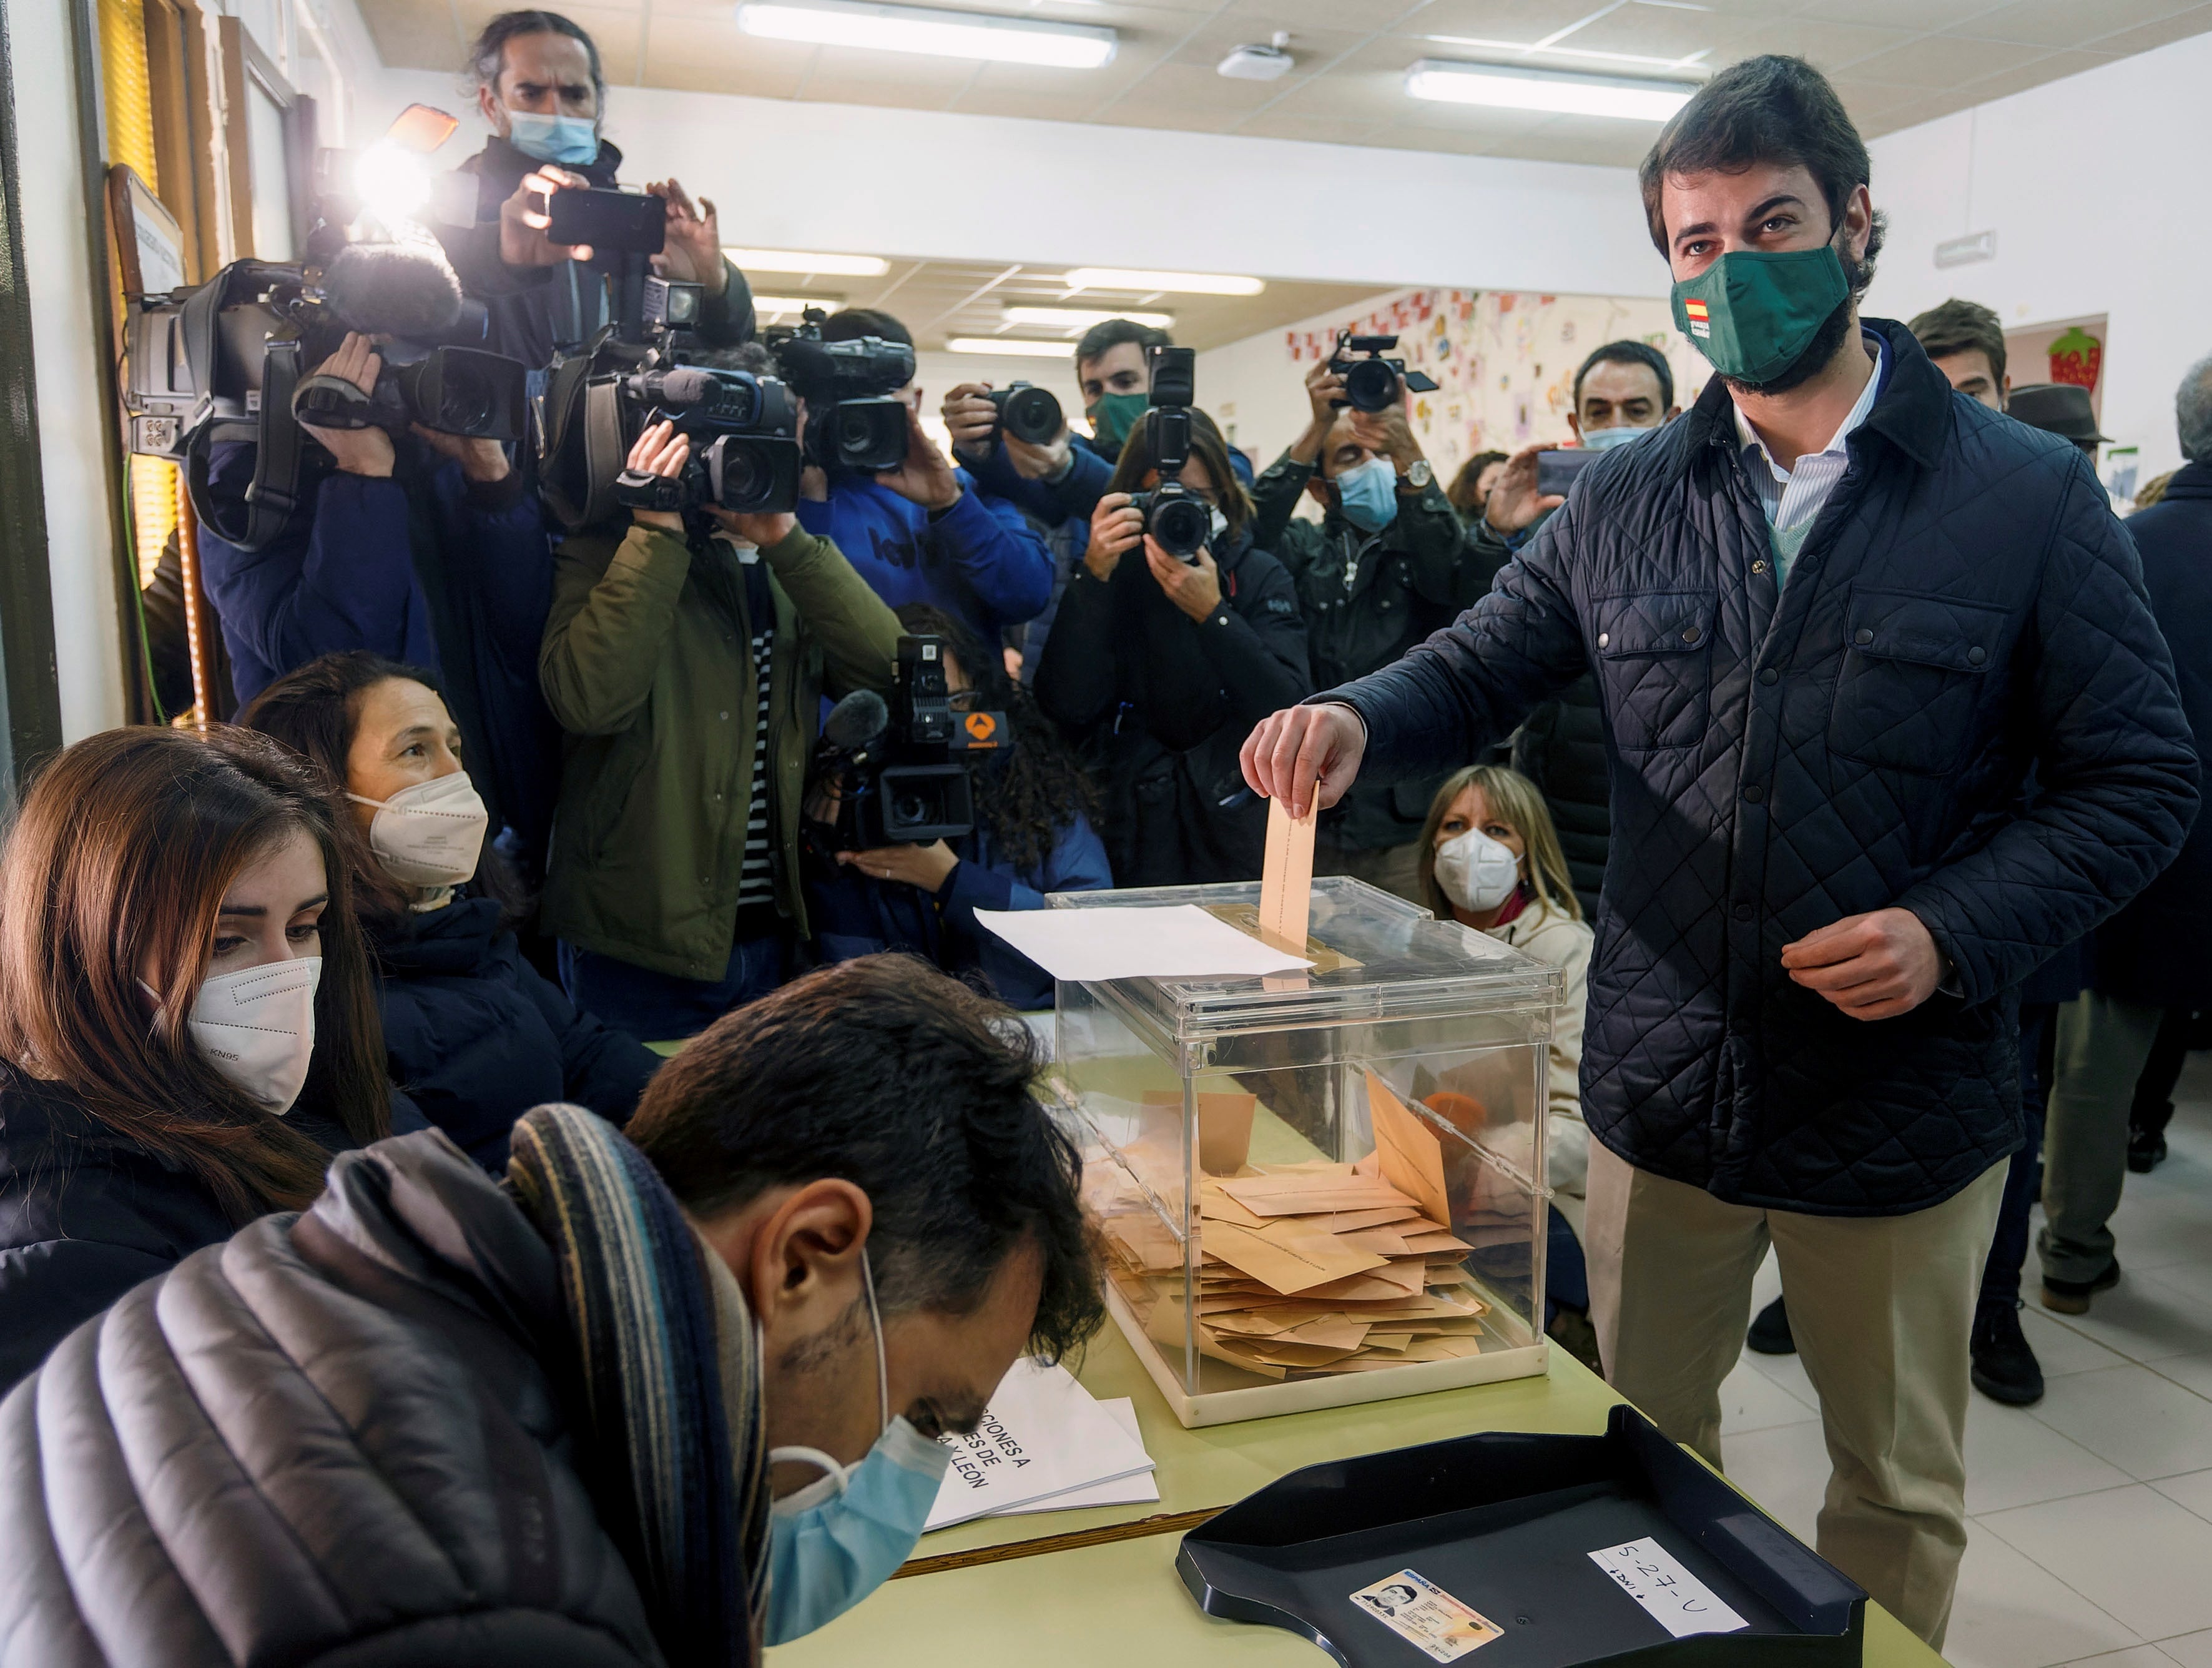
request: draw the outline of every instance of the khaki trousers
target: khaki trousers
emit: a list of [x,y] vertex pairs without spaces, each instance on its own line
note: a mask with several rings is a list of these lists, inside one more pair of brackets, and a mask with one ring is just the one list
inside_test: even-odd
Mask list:
[[2099,1278],[2114,1261],[2117,1243],[2108,1224],[2122,1199],[2133,1096],[2166,1010],[2088,991],[2057,1010],[2052,1090],[2046,1113],[2043,1201],[2047,1221],[2036,1243],[2045,1275],[2086,1283]]
[[1818,1520],[1817,1549],[1932,1647],[1941,1649],[1965,1542],[1963,1430],[1969,1395],[1969,1339],[1977,1294],[2002,1196],[2006,1166],[1997,1163],[1948,1202],[1906,1215],[1872,1218],[1821,1217],[1726,1203],[1698,1189],[1638,1171],[1593,1140],[1589,1166],[1587,1255],[1594,1325],[1609,1382],[1669,1435],[1720,1467],[1721,1383],[1739,1360],[1748,1324],[1752,1281],[1771,1242],[1778,1257],[1794,1338],[1819,1398],[1832,1474]]

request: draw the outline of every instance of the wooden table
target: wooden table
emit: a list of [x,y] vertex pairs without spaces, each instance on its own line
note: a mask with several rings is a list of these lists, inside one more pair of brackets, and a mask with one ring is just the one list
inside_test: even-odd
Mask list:
[[[880,1661],[909,1668],[1178,1668],[1195,1663],[1316,1668],[1328,1660],[1311,1646],[1279,1629],[1215,1621],[1199,1610],[1172,1568],[1182,1532],[1199,1520],[1295,1469],[1328,1459],[1495,1429],[1595,1435],[1620,1397],[1562,1350],[1553,1348],[1547,1376],[1190,1431],[1176,1423],[1118,1330],[1109,1326],[1091,1346],[1078,1376],[1097,1397],[1132,1397],[1162,1491],[1158,1504],[982,1519],[926,1536],[901,1576],[826,1628],[772,1653],[771,1668],[823,1668]],[[1882,1610],[1869,1604],[1864,1660],[1869,1668],[1934,1668],[1942,1660]]]

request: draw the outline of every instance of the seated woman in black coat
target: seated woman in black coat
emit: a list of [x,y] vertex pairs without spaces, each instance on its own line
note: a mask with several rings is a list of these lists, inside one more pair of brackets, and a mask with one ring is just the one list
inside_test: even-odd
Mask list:
[[356,903],[383,978],[379,993],[390,1075],[428,1119],[494,1174],[505,1172],[512,1125],[530,1107],[555,1100],[580,1104],[618,1124],[626,1122],[660,1060],[635,1039],[583,1013],[523,958],[514,930],[516,890],[498,853],[483,848],[488,819],[460,758],[461,737],[429,674],[359,650],[329,654],[272,683],[241,715],[241,722],[275,737],[320,767],[342,788],[340,843],[352,866]]
[[1253,508],[1216,424],[1202,411],[1191,411],[1189,457],[1179,478],[1211,508],[1213,535],[1188,562],[1166,552],[1149,533],[1131,496],[1158,486],[1156,439],[1159,411],[1150,410],[1121,449],[1110,489],[1094,510],[1087,549],[1060,603],[1036,676],[1038,704],[1091,756],[1103,788],[1106,844],[1115,883],[1127,888],[1260,877],[1267,807],[1244,786],[1237,753],[1258,720],[1311,693],[1306,629],[1291,575],[1272,556],[1250,544]]
[[64,1336],[134,1286],[269,1211],[302,1208],[319,1194],[330,1154],[383,1137],[393,1127],[368,955],[351,912],[350,884],[321,784],[301,761],[260,737],[222,728],[203,735],[138,727],[97,734],[60,753],[33,781],[0,860],[0,1393],[31,1372]]

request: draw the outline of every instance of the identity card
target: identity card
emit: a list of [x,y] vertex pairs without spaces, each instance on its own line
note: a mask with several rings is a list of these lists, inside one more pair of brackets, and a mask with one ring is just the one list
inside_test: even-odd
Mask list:
[[1439,1663],[1450,1663],[1501,1636],[1501,1630],[1485,1617],[1409,1568],[1352,1592],[1351,1601]]

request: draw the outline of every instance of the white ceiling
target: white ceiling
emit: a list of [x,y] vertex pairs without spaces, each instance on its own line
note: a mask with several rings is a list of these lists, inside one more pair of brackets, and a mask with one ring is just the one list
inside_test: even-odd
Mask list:
[[[560,7],[594,35],[614,82],[698,91],[1621,166],[1635,164],[1656,135],[1649,123],[1475,108],[1413,100],[1401,89],[1402,71],[1419,57],[1529,63],[1621,74],[1697,76],[1747,55],[1784,52],[1806,56],[1833,77],[1862,131],[1871,137],[2212,28],[2208,0],[930,0],[939,6],[1114,26],[1121,39],[1115,61],[1097,70],[1055,70],[762,40],[738,33],[734,0],[592,0]],[[465,41],[503,0],[362,0],[362,9],[386,64],[453,71],[462,61]],[[1273,83],[1223,79],[1212,67],[1235,45],[1266,41],[1276,29],[1289,30],[1295,69]]]

